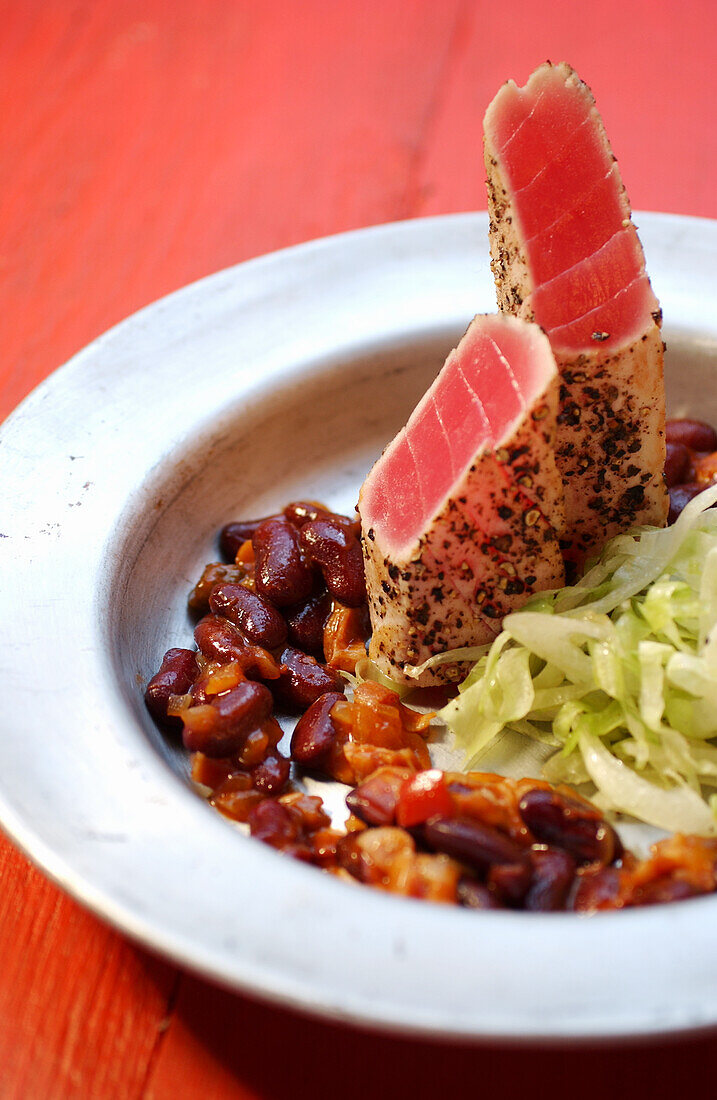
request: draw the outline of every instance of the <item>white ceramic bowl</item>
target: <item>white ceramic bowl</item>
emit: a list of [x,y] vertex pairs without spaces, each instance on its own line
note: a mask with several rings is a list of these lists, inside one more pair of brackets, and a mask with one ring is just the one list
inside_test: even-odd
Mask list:
[[[144,711],[142,688],[168,646],[191,644],[185,597],[205,562],[215,556],[215,533],[227,520],[267,512],[295,497],[319,498],[338,508],[351,508],[369,465],[406,416],[475,312],[494,309],[485,215],[465,215],[385,226],[309,244],[222,272],[154,304],[97,340],[34,392],[0,431],[3,497],[0,531],[3,718],[0,818],[8,832],[54,879],[95,911],[150,947],[230,986],[321,1014],[398,1030],[464,1037],[522,1040],[643,1035],[711,1026],[717,1022],[717,897],[594,917],[467,911],[398,898],[346,885],[243,837],[190,789],[184,754],[160,735]],[[651,274],[664,308],[671,413],[691,411],[717,422],[714,374],[717,357],[717,223],[661,215],[637,215]]]

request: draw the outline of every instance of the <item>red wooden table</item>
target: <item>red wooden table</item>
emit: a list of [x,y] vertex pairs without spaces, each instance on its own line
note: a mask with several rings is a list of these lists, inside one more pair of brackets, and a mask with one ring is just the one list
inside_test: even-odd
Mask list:
[[[64,360],[107,327],[157,297],[218,268],[308,238],[395,219],[485,207],[481,146],[481,114],[500,83],[510,75],[522,82],[542,59],[569,60],[594,89],[635,207],[717,217],[717,130],[713,118],[717,12],[714,0],[614,0],[493,3],[463,0],[1,0],[0,19],[0,417]],[[534,1051],[448,1046],[371,1034],[321,1023],[227,993],[145,953],[55,889],[8,841],[0,840],[0,1097],[283,1097],[293,1093],[344,1097],[465,1094],[665,1097],[704,1087],[717,1067],[717,1037],[646,1046]]]

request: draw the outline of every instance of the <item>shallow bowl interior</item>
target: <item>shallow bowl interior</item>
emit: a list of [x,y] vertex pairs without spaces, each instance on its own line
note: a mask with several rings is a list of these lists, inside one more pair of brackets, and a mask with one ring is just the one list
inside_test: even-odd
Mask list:
[[[146,736],[179,775],[186,779],[188,758],[175,741],[159,733],[142,705],[142,688],[169,646],[191,646],[195,620],[187,610],[187,595],[207,562],[218,559],[217,533],[230,520],[268,514],[294,499],[317,499],[340,511],[351,512],[369,467],[402,424],[462,333],[450,330],[379,348],[352,349],[352,355],[303,364],[301,377],[292,385],[269,388],[247,408],[246,401],[229,402],[221,418],[200,428],[152,471],[141,493],[145,511],[126,510],[114,539],[119,549],[109,581],[112,615],[108,625],[116,672],[129,711],[138,723],[138,736]],[[714,349],[690,329],[668,328],[666,364],[669,415],[697,415],[717,423]]]
[[[717,1024],[717,954],[714,950],[715,897],[582,921],[569,914],[471,913],[348,886],[241,836],[190,789],[184,754],[156,731],[142,703],[143,687],[169,646],[192,644],[186,599],[204,564],[216,556],[216,533],[225,522],[309,496],[348,510],[372,461],[399,427],[476,311],[494,310],[495,294],[486,256],[487,216],[482,213],[404,223],[317,242],[233,268],[160,301],[98,339],[33,393],[0,429],[3,487],[0,568],[13,581],[0,587],[0,618],[12,643],[0,650],[0,674],[6,694],[0,808],[2,827],[65,889],[144,944],[229,985],[330,1017],[433,1035],[525,1041],[647,1035]],[[655,289],[664,307],[670,411],[717,421],[713,382],[717,353],[717,223],[645,213],[639,221]],[[529,775],[519,753],[511,765]]]
[[452,343],[452,333],[444,332],[390,346],[354,350],[351,356],[305,364],[294,385],[266,389],[248,407],[243,399],[228,405],[218,424],[215,417],[154,469],[137,497],[145,502],[144,511],[126,510],[115,535],[114,571],[109,578],[109,646],[124,697],[141,730],[180,774],[186,775],[186,757],[172,740],[162,736],[149,719],[142,702],[142,688],[168,647],[192,645],[193,618],[187,608],[187,595],[207,562],[218,559],[217,534],[229,520],[269,514],[295,499],[320,500],[338,511],[353,513],[363,476],[435,375]]

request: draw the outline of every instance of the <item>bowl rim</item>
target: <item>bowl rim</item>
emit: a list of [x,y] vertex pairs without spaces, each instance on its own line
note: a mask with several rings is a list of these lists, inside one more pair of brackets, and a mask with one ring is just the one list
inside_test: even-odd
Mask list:
[[[168,462],[187,437],[213,423],[221,430],[223,396],[199,393],[201,381],[186,374],[192,354],[214,347],[233,396],[280,388],[328,357],[417,332],[459,331],[477,309],[495,309],[486,255],[481,267],[480,240],[487,236],[487,214],[450,215],[373,227],[301,244],[212,274],[142,309],[95,340],[36,388],[0,427],[8,507],[0,540],[0,560],[16,582],[0,594],[0,611],[13,637],[20,636],[27,608],[20,595],[32,586],[34,604],[43,611],[42,627],[0,658],[10,698],[27,698],[28,675],[50,638],[58,667],[42,668],[44,695],[6,714],[6,762],[0,781],[0,819],[6,832],[61,887],[136,941],[232,988],[334,1020],[435,1037],[520,1042],[610,1039],[699,1030],[717,1024],[717,951],[709,958],[716,898],[592,918],[508,913],[471,914],[352,888],[244,839],[171,775],[128,710],[106,642],[107,569],[118,570],[114,535],[130,514],[153,507],[150,473]],[[717,222],[674,215],[637,213],[653,278],[669,324],[700,333],[717,349],[717,327],[706,322],[705,305],[717,290]],[[166,358],[180,361],[196,403],[182,422],[180,395],[157,408],[172,372]],[[227,884],[217,913],[207,897],[228,859],[261,890],[260,904],[235,881]],[[264,369],[259,382],[233,360],[252,346]],[[72,699],[67,680],[78,668],[90,690]],[[74,770],[61,767],[69,738]],[[50,723],[66,744],[46,740]],[[161,520],[161,509],[145,531],[148,538]],[[296,951],[302,936],[310,951]]]

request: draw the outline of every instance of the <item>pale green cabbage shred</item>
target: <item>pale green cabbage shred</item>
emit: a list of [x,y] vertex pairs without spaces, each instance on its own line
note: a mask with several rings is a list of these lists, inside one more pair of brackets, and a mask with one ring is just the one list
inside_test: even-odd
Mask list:
[[366,657],[357,662],[354,674],[346,671],[341,671],[341,675],[348,683],[351,689],[355,689],[357,685],[369,681],[378,683],[391,690],[401,698],[409,694],[413,689],[411,685],[399,684],[393,681],[380,670],[370,658]]
[[[543,768],[550,782],[592,783],[597,792],[595,800],[603,809],[622,812],[663,829],[708,835],[717,833],[717,751],[717,510],[708,510],[717,500],[717,485],[694,497],[671,528],[640,528],[608,541],[599,559],[576,585],[533,597],[522,610],[505,617],[502,632],[492,645],[460,653],[478,659],[456,696],[439,714],[466,752],[466,766],[474,766],[477,757],[504,728],[515,730],[556,749]],[[432,658],[423,668],[457,659],[455,650]]]

